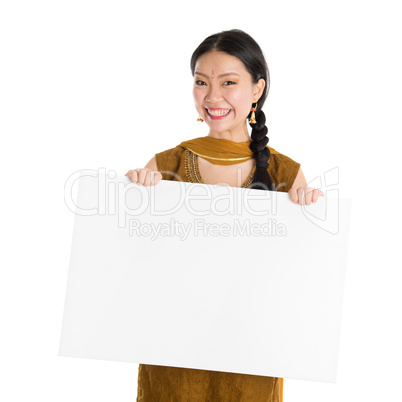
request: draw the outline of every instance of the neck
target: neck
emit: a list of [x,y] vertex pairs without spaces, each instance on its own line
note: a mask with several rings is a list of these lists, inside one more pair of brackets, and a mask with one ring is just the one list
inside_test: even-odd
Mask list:
[[219,132],[212,130],[211,129],[208,135],[210,137],[211,137],[219,139],[224,139],[229,140],[235,142],[244,142],[250,140],[251,140],[251,138],[248,132],[246,121],[243,126],[242,125],[241,130],[231,131],[231,130]]

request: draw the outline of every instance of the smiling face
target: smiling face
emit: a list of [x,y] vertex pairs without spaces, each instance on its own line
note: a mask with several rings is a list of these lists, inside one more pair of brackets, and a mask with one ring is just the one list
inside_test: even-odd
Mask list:
[[246,120],[252,106],[261,96],[266,82],[261,78],[256,85],[252,81],[252,77],[241,60],[224,52],[213,51],[204,54],[198,58],[195,66],[193,94],[197,111],[210,128],[210,135],[219,138],[225,138],[240,142],[249,139]]

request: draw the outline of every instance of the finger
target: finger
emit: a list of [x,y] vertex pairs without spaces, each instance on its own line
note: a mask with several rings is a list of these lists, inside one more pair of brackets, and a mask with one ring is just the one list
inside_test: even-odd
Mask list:
[[305,190],[305,203],[306,205],[310,205],[312,202],[313,190],[315,189],[308,187]]
[[146,186],[150,186],[151,184],[152,176],[152,172],[150,171],[146,171],[145,177],[144,179],[144,183],[142,183]]
[[155,171],[149,170],[144,185],[155,185],[159,182],[162,177],[161,173],[157,171]]
[[290,198],[292,202],[297,203],[298,199],[297,193],[295,188],[291,188],[288,193]]
[[138,183],[140,184],[144,184],[145,179],[147,172],[147,170],[145,169],[139,169],[137,173],[138,173]]
[[153,177],[151,181],[151,185],[156,185],[162,178],[162,174],[158,171],[154,171],[153,173]]
[[313,192],[312,201],[314,204],[317,201],[320,195],[320,191],[319,189],[315,189]]
[[298,204],[300,205],[304,205],[305,197],[304,199],[305,195],[305,190],[303,187],[297,189],[298,200]]
[[135,181],[134,178],[134,172],[136,171],[132,170],[130,170],[126,173],[126,177],[127,176],[129,177],[131,181]]
[[150,185],[155,185],[156,183],[156,172],[151,172],[150,176],[151,175]]

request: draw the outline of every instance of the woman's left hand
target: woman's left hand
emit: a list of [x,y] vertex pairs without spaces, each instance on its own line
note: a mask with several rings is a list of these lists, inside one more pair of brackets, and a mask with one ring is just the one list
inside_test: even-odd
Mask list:
[[291,188],[289,191],[289,195],[292,202],[302,205],[309,205],[316,202],[320,196],[324,196],[324,193],[319,189],[315,189],[311,187],[301,187],[297,188]]

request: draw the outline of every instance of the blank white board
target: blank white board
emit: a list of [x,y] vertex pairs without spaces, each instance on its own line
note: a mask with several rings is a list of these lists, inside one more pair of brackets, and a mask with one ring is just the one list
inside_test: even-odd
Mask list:
[[305,206],[293,204],[286,193],[161,180],[156,186],[144,186],[133,183],[125,176],[110,178],[104,174],[92,175],[82,172],[78,180],[78,195],[59,354],[64,356],[111,360],[328,382],[335,382],[336,378],[351,202],[337,197],[321,197],[316,204]]

